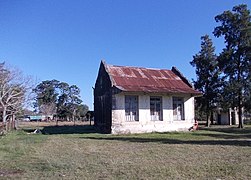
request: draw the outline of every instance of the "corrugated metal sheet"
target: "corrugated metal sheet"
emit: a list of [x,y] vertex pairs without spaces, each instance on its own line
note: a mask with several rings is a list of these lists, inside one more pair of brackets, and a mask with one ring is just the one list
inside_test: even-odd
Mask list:
[[107,70],[110,77],[114,86],[124,91],[131,92],[135,92],[170,93],[177,93],[199,95],[202,93],[195,90],[187,85],[180,77],[175,74],[170,70],[143,68],[134,67],[118,66],[107,65]]

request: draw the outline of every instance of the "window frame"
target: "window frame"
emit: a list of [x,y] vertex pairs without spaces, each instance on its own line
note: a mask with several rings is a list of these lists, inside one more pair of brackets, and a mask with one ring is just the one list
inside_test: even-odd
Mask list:
[[[139,99],[137,95],[125,95],[125,121],[128,122],[138,122],[139,120]],[[129,106],[128,104],[129,102]]]
[[[173,108],[173,120],[176,121],[184,121],[185,119],[185,108],[184,97],[174,97],[172,98]],[[179,114],[177,113],[180,112]]]
[[[163,103],[162,96],[150,96],[150,115],[151,121],[163,121]],[[152,110],[152,105],[154,106]]]

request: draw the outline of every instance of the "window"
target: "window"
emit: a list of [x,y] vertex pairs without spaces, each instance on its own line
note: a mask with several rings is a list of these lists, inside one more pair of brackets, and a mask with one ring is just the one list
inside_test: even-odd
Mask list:
[[173,116],[174,120],[184,120],[184,99],[179,97],[173,97]]
[[139,120],[138,115],[138,97],[136,96],[125,96],[125,109],[126,121],[137,121]]
[[160,97],[150,97],[150,110],[151,120],[162,120],[162,98]]

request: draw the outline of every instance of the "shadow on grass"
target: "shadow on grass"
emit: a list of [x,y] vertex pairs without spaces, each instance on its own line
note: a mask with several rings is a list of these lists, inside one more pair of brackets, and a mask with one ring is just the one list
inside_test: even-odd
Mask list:
[[200,127],[200,130],[204,130],[214,132],[226,133],[233,134],[243,134],[243,135],[247,134],[251,134],[251,126],[246,126],[245,128],[241,129],[237,127],[231,126],[226,126],[220,125],[222,126],[218,126],[204,127]]
[[203,127],[199,129],[202,130],[203,130],[207,132],[208,133],[201,133],[203,134],[197,133],[196,134],[196,135],[201,136],[207,136],[220,139],[251,139],[251,126],[249,126],[243,129],[240,129],[236,127],[230,126],[214,126],[210,127]]
[[153,142],[157,143],[170,144],[182,144],[201,145],[222,145],[241,146],[246,146],[250,147],[251,145],[251,140],[183,140],[175,139],[157,138],[150,138],[132,137],[80,137],[85,139],[102,140],[106,140],[113,141],[111,140],[119,141],[123,141],[141,143],[148,143]]
[[221,134],[205,133],[201,134],[196,134],[196,136],[205,136],[212,137],[218,139],[222,139],[229,140],[233,139],[237,140],[246,139],[250,139],[251,141],[251,134],[225,134],[227,133],[223,134],[221,132]]
[[83,134],[96,133],[96,132],[93,126],[87,125],[80,125],[70,126],[64,125],[66,126],[46,126],[40,131],[44,134],[50,135],[59,134]]

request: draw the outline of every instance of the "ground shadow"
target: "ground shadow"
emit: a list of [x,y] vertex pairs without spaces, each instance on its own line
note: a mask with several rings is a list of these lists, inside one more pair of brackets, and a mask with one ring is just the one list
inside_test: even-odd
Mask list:
[[229,133],[228,135],[227,133],[225,134],[220,133],[222,134],[205,133],[201,134],[198,133],[197,135],[197,132],[195,136],[206,136],[215,138],[220,139],[224,139],[228,140],[235,139],[239,140],[244,139],[250,139],[251,141],[251,134],[233,134]]
[[249,126],[242,129],[238,128],[239,127],[229,126],[224,126],[220,125],[222,126],[218,126],[204,127],[200,127],[200,130],[203,130],[210,131],[223,133],[238,134],[251,134],[251,127]]
[[228,140],[186,140],[171,139],[161,138],[151,138],[133,137],[123,137],[121,136],[115,137],[109,136],[111,137],[80,137],[85,139],[102,140],[107,140],[111,141],[112,140],[119,141],[123,141],[141,143],[148,143],[153,142],[157,143],[170,144],[183,144],[202,145],[223,145],[242,146],[246,146],[250,147],[251,145],[251,140],[237,140],[239,139],[233,140],[234,139]]
[[64,126],[46,126],[41,129],[41,132],[44,134],[50,135],[59,134],[83,134],[96,133],[94,126],[86,125],[80,125],[70,126],[66,125]]

